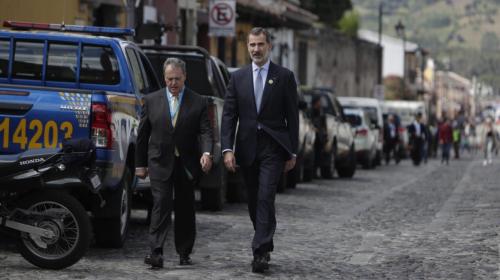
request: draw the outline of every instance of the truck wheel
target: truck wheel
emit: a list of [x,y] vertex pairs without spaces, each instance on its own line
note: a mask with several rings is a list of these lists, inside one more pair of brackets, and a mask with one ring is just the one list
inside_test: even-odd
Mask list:
[[287,179],[286,180],[286,188],[296,188],[297,181],[299,181],[300,173],[301,173],[302,163],[299,163],[299,165],[294,167],[294,168],[287,173],[286,174]]
[[224,201],[223,196],[224,198],[223,192],[221,188],[215,188],[213,189],[201,189],[201,200],[202,208],[205,210],[218,211],[222,210],[223,205]]
[[47,191],[45,192],[39,192],[29,196],[25,200],[20,203],[21,208],[26,209],[41,216],[32,220],[29,224],[53,232],[54,236],[49,238],[27,233],[21,233],[17,246],[19,251],[24,258],[31,263],[39,267],[49,269],[60,269],[68,267],[77,262],[86,252],[90,243],[91,233],[91,223],[88,215],[80,202],[70,195],[64,192],[58,191]]
[[305,182],[310,182],[313,178],[315,169],[314,165],[315,161],[314,159],[314,155],[304,161],[303,166],[302,181]]
[[345,166],[339,166],[337,169],[338,174],[340,178],[352,178],[356,170],[356,158],[354,150],[354,147],[352,146],[349,153],[348,160],[349,163]]
[[287,173],[283,173],[283,171],[280,176],[280,179],[277,186],[277,193],[284,193],[284,191],[285,191],[288,179]]
[[208,210],[214,211],[218,211],[222,210],[226,195],[227,173],[224,166],[222,160],[212,171],[219,175],[217,175],[218,181],[215,185],[215,187],[207,188],[200,188],[201,196],[201,204],[203,209]]
[[227,182],[227,201],[231,203],[236,203],[247,202],[247,196],[245,183],[242,177],[243,177],[240,170],[237,170],[236,173],[227,173],[228,177]]
[[108,211],[112,213],[110,218],[94,218],[94,232],[97,245],[101,247],[114,248],[121,248],[125,241],[127,235],[131,209],[131,188],[132,176],[130,170],[126,167],[121,184],[122,187],[112,192],[106,199],[106,206],[100,211]]

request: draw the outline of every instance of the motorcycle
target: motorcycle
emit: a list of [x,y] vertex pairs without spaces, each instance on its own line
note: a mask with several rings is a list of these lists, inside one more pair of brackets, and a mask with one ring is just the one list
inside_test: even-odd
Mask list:
[[83,189],[99,197],[102,207],[105,203],[99,193],[101,183],[95,163],[95,145],[87,139],[64,140],[60,149],[44,149],[30,150],[18,155],[0,155],[0,228],[15,236],[18,250],[27,261],[38,267],[49,269],[62,269],[72,265],[81,259],[88,249],[91,237],[91,224],[90,219],[83,205],[70,193],[78,189]]

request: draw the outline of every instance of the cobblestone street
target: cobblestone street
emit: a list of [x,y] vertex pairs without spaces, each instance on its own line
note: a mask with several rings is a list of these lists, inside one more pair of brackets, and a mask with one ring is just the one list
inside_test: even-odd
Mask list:
[[143,258],[148,252],[145,213],[141,211],[133,212],[133,222],[128,242],[123,249],[103,249],[92,247],[82,260],[70,268],[60,271],[41,270],[28,263],[16,252],[11,240],[3,238],[0,244],[0,279],[264,279],[497,279],[500,275],[500,239],[498,235],[500,220],[500,188],[497,181],[500,161],[484,168],[481,161],[465,157],[446,166],[435,160],[416,168],[407,160],[398,165],[381,166],[374,170],[358,170],[353,180],[317,180],[307,184],[299,184],[296,189],[277,196],[278,226],[275,237],[275,246],[270,271],[264,275],[252,274],[250,245],[252,230],[245,204],[228,204],[222,212],[197,212],[198,231],[193,260],[195,264],[188,268],[177,266],[178,261],[170,234],[165,250],[166,266],[163,270],[150,270],[143,262]]

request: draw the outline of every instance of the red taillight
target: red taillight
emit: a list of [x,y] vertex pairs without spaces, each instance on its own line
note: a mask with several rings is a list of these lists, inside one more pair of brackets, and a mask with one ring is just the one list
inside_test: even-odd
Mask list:
[[356,130],[356,135],[363,136],[367,136],[368,134],[368,130],[364,128],[363,128]]
[[212,102],[211,101],[208,105],[208,116],[211,126],[213,130],[213,137],[215,142],[218,142],[219,133],[218,132],[217,106]]
[[106,105],[107,104],[92,104],[92,121],[91,136],[97,148],[103,148],[112,149],[112,140],[111,121],[111,114]]

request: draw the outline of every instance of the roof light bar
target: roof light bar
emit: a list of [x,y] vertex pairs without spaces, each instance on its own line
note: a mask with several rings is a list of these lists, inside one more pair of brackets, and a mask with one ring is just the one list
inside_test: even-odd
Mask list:
[[135,36],[135,30],[130,28],[101,27],[95,26],[68,25],[62,24],[33,23],[31,22],[5,21],[4,22],[4,27],[9,27],[14,29],[29,30],[43,30],[65,32],[70,32],[85,33],[101,35],[116,36]]

